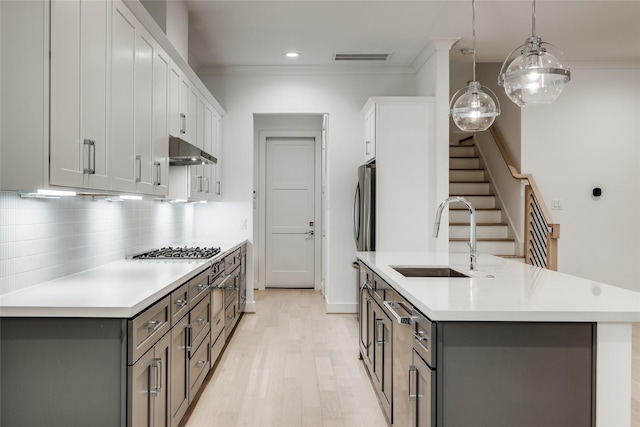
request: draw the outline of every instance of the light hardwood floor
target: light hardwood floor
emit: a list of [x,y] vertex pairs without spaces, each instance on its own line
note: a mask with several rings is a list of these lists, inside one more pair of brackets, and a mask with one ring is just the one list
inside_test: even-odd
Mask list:
[[231,427],[235,426],[294,427],[302,426],[319,427],[333,426],[364,427],[387,426],[386,422],[359,356],[357,316],[350,314],[326,314],[322,296],[317,291],[273,289],[264,291],[255,291],[257,313],[244,315],[216,368],[206,384],[194,409],[182,425],[189,427]]

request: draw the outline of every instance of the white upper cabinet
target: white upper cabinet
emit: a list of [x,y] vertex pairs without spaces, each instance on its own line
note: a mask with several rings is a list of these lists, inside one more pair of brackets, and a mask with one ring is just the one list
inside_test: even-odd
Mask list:
[[368,163],[375,159],[376,155],[376,104],[370,105],[368,103],[364,110],[364,134],[365,138],[364,149],[364,157],[365,163]]
[[168,167],[169,134],[180,137],[209,152],[216,152],[219,142],[219,117],[224,111],[172,46],[140,3],[115,0],[0,1],[0,35],[2,40],[0,63],[0,88],[2,92],[0,122],[0,190],[72,189],[94,193],[118,192],[160,196],[168,195],[170,170],[179,168],[190,173],[193,169],[193,177],[187,177],[189,191],[194,190],[197,198],[210,200],[216,189],[214,166]]
[[51,1],[51,67],[50,184],[54,185],[95,189],[108,189],[108,166],[109,138],[107,126],[108,120],[108,97],[110,90],[107,77],[109,64],[108,39],[110,20],[110,2],[102,0]]
[[124,4],[115,0],[113,5],[111,54],[112,58],[111,75],[112,87],[111,100],[111,190],[154,195],[166,195],[166,179],[163,187],[161,182],[163,168],[168,178],[166,157],[168,152],[167,117],[168,81],[168,59],[156,42]]

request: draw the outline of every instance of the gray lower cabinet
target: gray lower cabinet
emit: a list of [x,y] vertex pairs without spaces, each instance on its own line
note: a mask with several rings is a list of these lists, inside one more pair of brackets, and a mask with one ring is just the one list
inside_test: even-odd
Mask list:
[[171,426],[177,426],[180,421],[186,412],[189,404],[188,362],[189,316],[185,316],[180,321],[175,324],[170,333],[171,339],[171,347],[170,351],[171,359],[170,377],[171,381],[170,404],[170,410]]
[[128,396],[129,400],[128,409],[128,418],[132,427],[146,426],[163,427],[169,426],[169,375],[171,359],[170,354],[170,334],[166,334],[132,366],[129,368],[129,388],[131,392]]

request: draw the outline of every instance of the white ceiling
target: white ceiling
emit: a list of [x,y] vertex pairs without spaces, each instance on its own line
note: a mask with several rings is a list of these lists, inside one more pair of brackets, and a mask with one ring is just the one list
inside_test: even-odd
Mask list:
[[[461,38],[451,52],[452,60],[469,60],[469,56],[461,55],[459,49],[472,46],[471,17],[471,0],[374,1],[324,0],[281,1],[263,0],[254,1],[236,0],[185,0],[189,11],[189,38],[190,62],[198,72],[252,66],[286,66],[343,67],[348,65],[331,61],[334,53],[368,53],[389,52],[393,55],[382,67],[411,68],[419,53],[431,38]],[[588,60],[640,61],[640,0],[573,0],[565,1],[539,0],[536,4],[536,32],[542,39],[561,48],[569,61]],[[496,1],[476,0],[477,62],[503,62],[507,55],[531,34],[531,0]],[[298,51],[302,55],[294,60],[284,57],[287,51]],[[381,66],[375,63],[357,64],[368,67]]]

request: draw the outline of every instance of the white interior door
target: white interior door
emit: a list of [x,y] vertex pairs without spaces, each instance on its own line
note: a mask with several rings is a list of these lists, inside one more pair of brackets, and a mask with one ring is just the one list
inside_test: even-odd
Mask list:
[[266,266],[266,287],[314,288],[315,271],[315,140],[311,138],[268,138],[266,146]]

